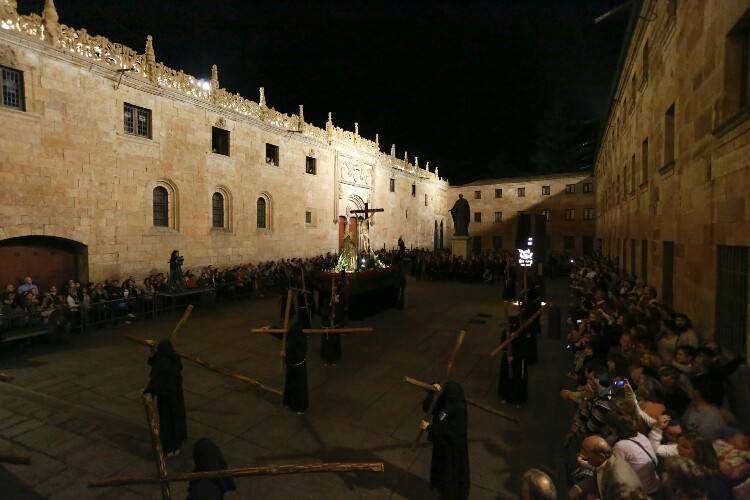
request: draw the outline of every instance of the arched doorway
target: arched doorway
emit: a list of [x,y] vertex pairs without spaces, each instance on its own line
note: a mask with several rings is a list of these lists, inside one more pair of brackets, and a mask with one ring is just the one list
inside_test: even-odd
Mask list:
[[42,293],[52,285],[59,287],[69,279],[73,279],[80,282],[88,282],[88,250],[86,245],[75,241],[57,237],[39,236],[26,236],[11,238],[0,241],[0,282],[3,286],[10,283],[18,285],[22,282],[25,276],[31,276],[34,282]]

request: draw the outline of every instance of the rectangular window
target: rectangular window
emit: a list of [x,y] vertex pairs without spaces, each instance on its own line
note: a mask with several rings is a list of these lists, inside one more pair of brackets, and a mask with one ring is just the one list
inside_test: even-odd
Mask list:
[[593,183],[589,182],[585,182],[587,183],[583,183],[583,193],[592,193],[593,191]]
[[312,212],[310,211],[306,211],[305,214],[305,222],[307,225],[311,225],[312,223]]
[[547,222],[551,221],[551,210],[545,209],[546,210],[541,210],[540,214],[544,217]]
[[583,220],[593,220],[594,218],[594,209],[592,208],[584,208],[583,211]]
[[494,215],[494,222],[497,223],[501,223],[502,221],[502,212],[495,212]]
[[395,192],[395,179],[393,178],[392,177],[389,181],[389,191],[391,192]]
[[565,188],[565,193],[568,194],[574,194],[576,190],[575,187],[576,187],[575,184],[567,184]]
[[481,191],[477,190],[478,191],[474,191],[474,199],[481,199]]
[[416,195],[416,185],[414,184],[412,184],[411,189],[411,194],[414,198]]
[[481,223],[481,212],[475,212],[474,215],[474,222],[479,223]]
[[716,340],[730,352],[740,353],[745,352],[747,345],[748,276],[750,267],[749,252],[748,246],[724,246],[720,245],[717,249],[717,264],[715,312],[715,325],[714,329]]
[[667,166],[675,161],[675,107],[674,102],[668,109],[665,114],[664,123],[664,166]]
[[502,250],[502,247],[503,239],[501,235],[496,235],[492,237],[493,245],[493,250],[498,251]]
[[650,50],[648,40],[644,44],[642,51],[642,82],[647,82],[649,75],[649,55]]
[[501,189],[495,189],[495,198],[502,198],[503,192],[503,190]]
[[230,131],[215,127],[212,127],[212,152],[218,154],[229,156],[230,154]]
[[542,195],[545,196],[549,196],[551,191],[550,188],[550,186],[546,185],[548,186],[542,186]]
[[567,221],[571,221],[575,220],[575,209],[573,208],[567,208],[569,209],[565,209],[565,220]]
[[151,110],[132,105],[128,103],[124,103],[124,131],[125,133],[147,138],[152,138],[151,129]]
[[279,166],[279,147],[270,143],[266,143],[266,153],[265,158],[266,164],[275,166]]
[[428,196],[426,193],[424,196],[424,205],[425,207],[428,206]]
[[316,158],[315,158],[308,156],[306,158],[305,170],[306,174],[315,175],[317,174],[317,163]]
[[520,197],[525,197],[525,187],[520,187],[522,188],[517,188],[517,196]]
[[564,249],[566,250],[570,250],[574,251],[575,249],[575,236],[564,236]]
[[10,68],[4,66],[0,66],[0,71],[2,79],[2,106],[12,108],[23,111],[25,110],[24,89],[23,80],[23,72]]
[[644,185],[648,183],[649,154],[649,138],[645,138],[642,144],[642,150],[641,154],[642,158],[641,171],[641,185]]
[[631,176],[630,189],[630,193],[633,194],[635,193],[636,185],[636,157],[634,153],[631,158],[631,165],[630,172]]
[[727,35],[725,46],[724,75],[724,97],[722,105],[722,118],[724,122],[731,120],[735,115],[750,105],[750,9],[747,9]]

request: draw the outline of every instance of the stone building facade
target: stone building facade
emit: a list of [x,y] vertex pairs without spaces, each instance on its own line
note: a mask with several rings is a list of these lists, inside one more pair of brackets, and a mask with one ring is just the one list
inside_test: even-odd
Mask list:
[[359,136],[357,123],[351,132],[334,125],[330,114],[324,129],[306,122],[302,105],[296,115],[285,115],[268,106],[262,87],[257,103],[220,88],[217,68],[213,66],[210,80],[202,81],[156,62],[155,43],[148,37],[144,54],[60,23],[53,2],[48,0],[42,15],[19,16],[14,1],[0,0],[0,63],[3,73],[3,100],[0,111],[0,256],[8,273],[30,272],[14,268],[34,262],[22,249],[56,247],[46,257],[53,260],[68,251],[79,280],[132,275],[140,278],[153,269],[165,270],[170,250],[181,249],[188,268],[210,264],[222,266],[287,257],[304,257],[338,250],[339,240],[353,225],[351,209],[384,208],[374,216],[369,238],[373,247],[394,247],[400,235],[411,246],[433,246],[436,228],[445,222],[447,182],[439,177],[438,168],[420,167],[417,159],[396,158],[394,145],[384,154],[378,141]]
[[471,209],[469,230],[473,252],[515,251],[515,244],[518,215],[522,213],[544,215],[546,219],[545,228],[548,239],[547,244],[548,251],[570,255],[588,254],[594,252],[595,216],[595,198],[594,179],[587,173],[575,172],[541,176],[481,180],[459,186],[451,186],[448,190],[448,209],[461,193],[469,202]]
[[750,206],[747,202],[750,182],[750,0],[711,0],[688,2],[646,0],[637,3],[638,11],[631,22],[610,109],[594,165],[597,182],[597,234],[604,252],[618,261],[622,267],[654,284],[664,301],[690,316],[703,337],[716,337],[725,347],[740,353],[747,348],[748,308],[748,247],[750,243]]

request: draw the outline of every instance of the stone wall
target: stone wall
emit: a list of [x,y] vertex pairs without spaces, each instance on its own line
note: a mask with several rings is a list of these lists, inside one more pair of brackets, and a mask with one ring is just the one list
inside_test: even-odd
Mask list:
[[[739,325],[734,332],[716,332],[718,246],[738,246],[743,253],[750,244],[750,215],[746,196],[750,188],[750,122],[748,118],[748,102],[739,103],[742,67],[747,75],[747,61],[741,62],[741,51],[736,34],[747,30],[750,4],[747,0],[706,0],[693,2],[644,1],[627,50],[596,162],[597,194],[597,232],[607,254],[626,264],[631,272],[631,244],[636,243],[636,275],[645,267],[647,280],[664,296],[664,242],[674,242],[674,263],[673,306],[691,316],[703,337],[734,335],[747,330],[747,324]],[[640,253],[643,241],[648,252]]]
[[[133,274],[139,277],[153,269],[165,270],[171,249],[181,249],[188,267],[212,264],[221,266],[294,256],[304,257],[338,250],[339,218],[369,202],[370,207],[386,209],[375,217],[370,236],[373,247],[394,247],[399,236],[412,246],[432,246],[434,221],[443,219],[448,182],[428,170],[380,151],[379,144],[358,135],[335,126],[330,116],[324,130],[305,122],[302,107],[298,115],[285,115],[267,106],[263,88],[257,104],[220,88],[216,66],[206,83],[157,63],[150,36],[144,54],[57,23],[57,15],[20,16],[5,2],[0,2],[0,65],[24,72],[25,111],[0,106],[0,240],[21,236],[41,235],[65,238],[87,245],[90,280]],[[150,139],[126,133],[123,124],[124,102],[150,110],[152,130]],[[153,190],[160,185],[169,191],[169,227],[153,225]],[[230,131],[230,156],[212,153],[212,126]],[[224,228],[212,228],[212,196],[216,191],[224,195]],[[268,228],[256,228],[257,198],[264,197],[269,205]],[[266,142],[279,147],[279,166],[266,164]],[[313,176],[304,170],[308,155],[316,159],[317,172]],[[395,193],[389,191],[391,177],[395,179]]]
[[[471,210],[469,233],[472,237],[481,238],[483,251],[494,251],[494,238],[501,237],[502,250],[512,252],[515,248],[517,218],[519,213],[540,214],[544,211],[549,211],[546,231],[549,238],[549,251],[580,255],[584,252],[584,239],[588,238],[593,250],[594,230],[593,208],[595,208],[594,179],[585,173],[569,173],[540,176],[482,180],[460,186],[451,186],[448,191],[449,209],[461,193],[469,202]],[[564,244],[566,235],[573,238],[572,242],[574,246],[566,249]],[[565,220],[566,209],[574,209],[573,220]],[[584,212],[585,208],[592,209],[591,219],[584,220]],[[566,193],[567,185],[573,185],[574,193]],[[501,221],[496,223],[495,216],[497,212],[501,212]],[[481,213],[481,222],[476,222],[476,213]],[[549,195],[542,190],[545,186],[549,188]],[[524,189],[524,196],[519,196],[519,189]],[[501,197],[496,197],[496,190],[501,190]],[[451,219],[451,236],[453,232]]]

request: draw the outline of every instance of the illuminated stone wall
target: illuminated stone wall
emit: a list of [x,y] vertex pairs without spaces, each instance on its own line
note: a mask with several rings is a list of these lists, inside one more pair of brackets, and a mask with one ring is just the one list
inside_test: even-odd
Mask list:
[[[627,50],[596,162],[597,194],[597,232],[607,254],[641,277],[646,270],[647,280],[664,296],[665,241],[674,243],[674,280],[672,288],[674,308],[688,314],[694,321],[700,334],[707,339],[716,333],[715,321],[719,246],[747,247],[750,243],[750,206],[747,202],[750,189],[750,125],[747,96],[744,105],[740,100],[743,67],[747,78],[747,61],[743,62],[739,35],[743,30],[747,36],[750,2],[743,0],[709,0],[690,2],[664,1],[643,1],[642,9]],[[635,246],[635,267],[631,249]]]
[[[331,116],[323,129],[305,122],[302,107],[296,115],[285,115],[268,106],[263,88],[256,103],[220,88],[218,68],[212,68],[210,80],[202,81],[156,62],[154,43],[149,36],[143,54],[103,38],[60,24],[53,7],[40,15],[20,16],[8,0],[0,0],[0,65],[23,72],[25,110],[0,106],[0,239],[32,235],[56,236],[87,244],[91,280],[133,274],[140,278],[153,269],[165,270],[171,249],[181,249],[188,268],[211,264],[221,266],[294,256],[305,257],[338,249],[339,218],[367,203],[386,212],[376,215],[370,236],[373,248],[393,247],[400,235],[411,246],[433,246],[433,223],[444,219],[447,182],[414,162],[381,152],[378,142],[360,136],[356,125],[352,133],[334,125]],[[151,111],[151,138],[125,133],[123,119],[125,102]],[[164,186],[170,193],[168,227],[154,227],[152,197],[156,186]],[[212,152],[212,126],[230,131],[230,155],[226,156]],[[212,196],[216,191],[224,195],[224,229],[212,228]],[[258,197],[268,200],[268,228],[257,229],[256,210]],[[266,164],[266,142],[279,147],[279,166]],[[307,156],[316,158],[316,175],[305,173]],[[395,192],[390,192],[390,178],[395,179]]]
[[[595,192],[594,179],[585,173],[569,173],[540,176],[482,180],[459,186],[451,186],[448,191],[448,209],[452,206],[460,193],[468,200],[471,210],[469,233],[473,238],[481,238],[483,251],[494,251],[497,243],[501,243],[503,252],[515,251],[516,228],[519,212],[541,215],[544,210],[549,212],[545,230],[549,238],[549,251],[571,255],[581,255],[584,251],[584,241],[591,245],[588,250],[596,250],[594,243],[594,222]],[[565,248],[565,237],[571,238],[572,247]],[[572,220],[566,220],[566,210],[572,210]],[[476,222],[476,213],[481,213],[481,222]],[[568,185],[573,185],[572,192],[565,192]],[[496,221],[496,213],[500,213],[501,221]],[[523,196],[519,196],[519,189],[523,189]],[[450,235],[454,234],[451,226]]]

